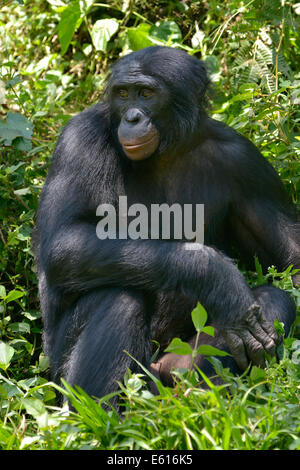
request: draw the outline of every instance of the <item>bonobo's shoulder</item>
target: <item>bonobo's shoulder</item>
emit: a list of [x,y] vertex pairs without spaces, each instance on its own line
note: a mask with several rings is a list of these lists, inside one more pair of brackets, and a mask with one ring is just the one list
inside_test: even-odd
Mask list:
[[241,146],[241,147],[249,145],[253,145],[249,140],[238,132],[233,128],[222,122],[211,118],[207,118],[206,127],[205,131],[207,138],[212,139],[216,143],[224,146],[231,145]]
[[62,134],[70,134],[74,133],[76,134],[85,135],[96,130],[98,134],[107,130],[108,126],[108,116],[107,109],[105,103],[98,103],[72,117],[68,123],[64,128]]
[[260,153],[258,149],[251,141],[231,127],[222,122],[209,118],[208,117],[206,124],[204,135],[205,142],[213,151],[214,155],[220,158],[224,161],[231,162],[235,164],[245,162],[246,164],[250,160],[254,163],[264,162],[265,160]]
[[97,152],[101,154],[101,149],[105,146],[110,134],[110,129],[108,123],[108,119],[105,104],[99,103],[80,113],[72,118],[63,129],[57,143],[53,158],[54,161],[71,161],[73,165],[80,160],[85,160]]
[[[273,197],[276,193],[278,198],[282,201],[286,199],[286,195],[283,188],[280,178],[266,158],[264,158],[256,146],[248,139],[240,134],[234,129],[223,123],[212,119],[207,119],[206,136],[204,144],[208,150],[207,153],[209,159],[215,166],[221,168],[226,174],[231,176],[245,187],[265,196],[268,191]],[[247,181],[247,185],[245,186],[245,181]],[[207,154],[204,150],[203,154]]]

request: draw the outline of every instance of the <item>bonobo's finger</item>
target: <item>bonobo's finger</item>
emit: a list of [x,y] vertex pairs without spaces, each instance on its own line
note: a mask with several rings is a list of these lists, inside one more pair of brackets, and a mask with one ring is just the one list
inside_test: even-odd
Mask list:
[[252,362],[253,364],[261,367],[265,367],[264,347],[249,331],[245,330],[246,331],[243,331],[241,335],[249,358]]
[[276,345],[274,339],[269,335],[268,335],[258,322],[256,325],[250,328],[250,331],[254,338],[260,343],[261,343],[266,352],[272,356],[276,355]]
[[276,345],[280,344],[281,340],[275,329],[274,325],[271,322],[267,321],[262,315],[262,317],[259,322],[260,325],[263,329],[269,336],[274,342]]
[[[260,306],[258,304],[254,304],[251,309],[248,315],[246,320],[248,327],[250,331],[262,331],[257,329],[259,324],[261,328],[270,338],[267,342],[269,348],[272,348],[270,341],[273,340],[275,344],[279,344],[280,340],[276,331],[272,323],[265,319]],[[261,340],[257,338],[259,341]]]
[[229,348],[238,366],[241,370],[245,370],[248,366],[249,364],[246,352],[243,341],[242,340],[238,335],[230,331],[223,330],[223,335],[227,345]]

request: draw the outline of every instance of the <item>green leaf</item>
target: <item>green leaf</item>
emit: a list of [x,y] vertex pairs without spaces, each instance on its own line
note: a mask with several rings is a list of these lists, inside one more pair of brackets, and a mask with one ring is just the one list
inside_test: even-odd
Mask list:
[[22,334],[23,333],[30,333],[30,326],[28,323],[22,322],[14,322],[16,323],[11,323],[8,325],[8,329],[13,332]]
[[276,331],[279,335],[285,336],[284,325],[283,323],[278,321],[278,319],[275,319],[274,322],[274,327]]
[[165,352],[176,353],[174,354],[183,355],[187,355],[192,354],[192,350],[193,351],[191,347],[188,343],[184,342],[179,338],[174,338],[167,348],[166,347]]
[[6,290],[4,286],[2,285],[0,285],[0,298],[2,298],[2,299],[6,297]]
[[197,350],[197,354],[209,356],[230,356],[230,354],[224,351],[218,349],[212,346],[208,345],[201,345]]
[[0,368],[6,370],[8,367],[13,356],[15,351],[14,348],[3,342],[0,342]]
[[142,388],[143,383],[140,379],[135,373],[133,376],[129,378],[126,384],[126,387],[131,390],[136,392]]
[[214,337],[214,327],[210,326],[205,326],[202,330],[202,332],[213,337]]
[[37,442],[41,440],[42,442],[42,436],[25,436],[21,441],[20,446],[20,450],[24,449],[28,446]]
[[33,129],[33,124],[23,115],[19,113],[15,113],[9,112],[7,114],[7,119],[6,123],[9,128],[14,129],[12,128],[19,129],[21,132],[23,137],[29,139],[32,137]]
[[97,0],[80,0],[79,2],[81,11],[83,15],[86,15],[89,11],[93,4]]
[[110,18],[112,19],[105,19],[99,20],[94,24],[91,32],[91,36],[93,44],[96,50],[106,52],[109,41],[113,35],[117,32],[119,28],[119,24],[116,19]]
[[136,51],[146,47],[152,46],[154,44],[153,43],[149,37],[149,32],[151,28],[151,26],[145,23],[141,23],[137,28],[128,28],[127,33],[128,40],[130,49],[134,51]]
[[34,398],[23,398],[22,401],[23,404],[26,409],[27,413],[35,417],[39,416],[45,413],[46,411],[45,407],[42,401],[38,399]]
[[75,1],[68,6],[62,13],[60,21],[58,27],[58,35],[61,47],[61,54],[64,55],[68,48],[73,36],[75,31],[80,25],[82,21],[80,8],[79,1]]
[[251,380],[255,383],[260,382],[266,379],[266,371],[258,367],[254,366],[253,366],[251,370],[250,375]]
[[39,367],[41,371],[46,371],[49,366],[49,360],[48,356],[46,356],[42,354],[40,354],[39,359]]
[[62,0],[47,0],[47,1],[53,8],[62,11],[60,10],[66,6],[64,1]]
[[16,148],[21,151],[30,151],[32,148],[32,144],[30,140],[23,138],[17,137],[12,145]]
[[22,80],[22,79],[20,75],[17,75],[12,78],[12,79],[7,81],[6,83],[6,87],[8,88],[13,87],[17,84],[23,81]]
[[31,191],[29,187],[25,188],[23,188],[18,190],[14,190],[14,194],[21,196],[29,194],[31,194]]
[[173,21],[163,21],[165,22],[161,22],[158,26],[152,26],[149,33],[150,36],[164,43],[167,43],[171,44],[177,42],[181,42],[182,40],[182,35],[179,26]]
[[23,296],[24,296],[24,292],[19,291],[15,290],[11,290],[8,295],[4,299],[6,303],[8,303],[17,299]]
[[207,313],[203,306],[198,301],[196,308],[194,309],[193,310],[191,314],[192,316],[192,320],[197,332],[201,332],[207,320]]
[[263,284],[263,280],[264,280],[263,276],[262,267],[256,255],[254,257],[256,273],[257,273],[257,280],[259,285]]
[[31,122],[24,116],[18,113],[7,112],[6,122],[0,120],[0,140],[4,141],[4,145],[8,146],[12,144],[13,140],[17,138],[31,139],[33,130],[33,126]]
[[23,312],[23,315],[31,321],[35,320],[39,318],[41,318],[41,313],[38,311],[32,311],[30,312]]

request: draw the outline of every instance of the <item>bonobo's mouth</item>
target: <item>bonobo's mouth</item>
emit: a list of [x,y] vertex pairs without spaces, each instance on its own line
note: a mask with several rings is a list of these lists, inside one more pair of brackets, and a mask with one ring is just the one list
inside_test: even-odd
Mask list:
[[141,148],[149,145],[150,144],[157,138],[156,135],[153,135],[150,139],[136,143],[132,144],[128,143],[124,144],[124,142],[122,145],[124,149],[130,152],[141,149]]

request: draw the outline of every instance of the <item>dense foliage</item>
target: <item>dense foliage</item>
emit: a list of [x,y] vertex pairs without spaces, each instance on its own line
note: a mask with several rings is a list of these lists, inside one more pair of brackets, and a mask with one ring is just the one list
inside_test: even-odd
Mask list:
[[[113,0],[100,3],[94,0],[3,0],[0,12],[0,251],[0,449],[78,449],[82,448],[153,449],[300,449],[299,405],[300,363],[300,336],[296,326],[279,351],[280,362],[272,361],[267,371],[255,368],[243,378],[233,378],[216,363],[219,373],[225,375],[229,387],[198,389],[194,375],[181,378],[175,390],[160,386],[160,396],[154,398],[143,384],[143,377],[128,375],[123,393],[126,398],[125,417],[121,422],[116,412],[107,413],[82,392],[66,391],[79,414],[70,414],[66,406],[58,409],[55,397],[58,389],[48,382],[48,362],[41,349],[41,318],[37,294],[37,284],[31,247],[31,235],[40,192],[58,134],[70,117],[96,101],[101,93],[109,65],[122,54],[155,44],[183,48],[205,61],[213,82],[211,113],[216,119],[225,121],[252,140],[278,171],[294,201],[300,203],[300,142],[299,128],[300,80],[299,63],[300,41],[300,3],[283,0],[210,0],[206,2],[195,0]],[[256,285],[270,280],[291,292],[300,307],[300,291],[292,288],[289,269],[280,275],[273,267],[264,277],[257,262],[257,273],[247,273],[250,284]]]

